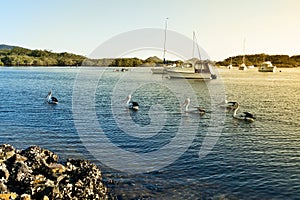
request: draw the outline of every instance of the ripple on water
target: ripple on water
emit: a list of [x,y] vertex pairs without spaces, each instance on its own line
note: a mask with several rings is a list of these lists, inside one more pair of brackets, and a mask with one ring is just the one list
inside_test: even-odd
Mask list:
[[[74,81],[78,70],[67,68],[32,68],[28,69],[20,68],[0,68],[0,87],[1,95],[6,97],[6,101],[0,103],[0,125],[1,143],[10,143],[17,148],[26,148],[30,145],[38,145],[56,152],[64,159],[70,157],[91,159],[102,167],[107,179],[112,178],[118,183],[110,187],[123,199],[137,199],[141,198],[156,199],[293,199],[299,198],[300,174],[299,164],[300,158],[299,120],[300,116],[299,86],[300,80],[300,73],[295,69],[284,69],[281,73],[267,74],[254,71],[242,72],[238,70],[219,70],[225,84],[225,92],[228,100],[239,102],[241,106],[240,111],[249,111],[255,114],[257,118],[255,122],[251,124],[234,120],[231,113],[226,114],[221,136],[217,139],[217,143],[207,156],[200,159],[198,155],[204,139],[210,128],[220,128],[211,123],[211,115],[208,113],[202,117],[191,115],[182,116],[179,109],[180,101],[176,98],[184,93],[187,89],[182,86],[179,80],[158,79],[178,85],[176,92],[156,82],[149,84],[144,84],[143,80],[147,80],[152,75],[149,69],[141,68],[126,82],[122,82],[125,73],[115,73],[108,71],[102,74],[95,92],[95,108],[82,101],[82,107],[86,109],[95,109],[99,125],[109,137],[111,142],[128,151],[141,153],[154,152],[166,144],[175,137],[181,120],[190,125],[185,129],[186,137],[196,131],[195,138],[187,151],[175,162],[157,171],[143,174],[131,175],[113,170],[106,166],[91,155],[82,143],[77,131],[84,131],[84,121],[79,125],[83,130],[77,130],[74,124],[72,105],[72,96]],[[141,83],[133,93],[133,98],[142,104],[141,109],[138,113],[130,113],[123,106],[123,100],[128,95],[116,100],[113,95],[122,84],[135,84]],[[210,110],[210,95],[205,82],[189,81],[190,85],[197,97],[200,105]],[[154,130],[147,132],[151,137],[138,133],[134,134],[128,133],[127,120],[142,128],[152,124]],[[60,102],[56,107],[44,103],[44,98],[51,89]],[[90,141],[95,144],[95,148],[102,148],[98,142],[96,133],[90,133]],[[163,125],[154,119],[164,117],[158,114],[160,110],[167,114],[166,120]],[[89,81],[81,87],[90,88]],[[89,68],[90,72],[95,72],[100,69]],[[159,110],[152,109],[157,105],[161,106]],[[162,129],[154,129],[161,125]],[[131,163],[130,159],[123,162]],[[126,72],[128,77],[132,72]]]

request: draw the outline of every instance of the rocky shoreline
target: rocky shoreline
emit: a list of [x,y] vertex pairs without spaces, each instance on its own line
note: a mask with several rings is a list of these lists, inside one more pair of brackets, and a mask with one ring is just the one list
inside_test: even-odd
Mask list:
[[0,147],[0,200],[5,199],[19,199],[23,200],[38,199],[44,199],[42,200],[52,199],[116,199],[109,193],[108,189],[102,180],[102,175],[100,169],[95,165],[85,160],[77,160],[69,159],[64,163],[58,163],[59,159],[58,155],[50,151],[37,146],[32,146],[24,150],[18,150],[8,144],[2,144]]

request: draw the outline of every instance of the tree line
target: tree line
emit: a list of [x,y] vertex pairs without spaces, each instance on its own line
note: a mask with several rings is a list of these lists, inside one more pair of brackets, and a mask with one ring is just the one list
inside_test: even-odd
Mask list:
[[62,52],[64,53],[54,53],[50,51],[46,50],[32,50],[20,47],[14,47],[16,48],[8,49],[4,49],[0,50],[0,66],[74,66],[81,65],[81,64],[85,58],[84,56],[77,55],[70,53]]
[[[300,67],[300,55],[291,56],[285,55],[277,55],[259,54],[255,54],[251,55],[245,55],[245,63],[248,67],[252,65],[256,67],[259,66],[262,62],[267,61],[271,61],[274,66],[279,67],[290,67],[288,68],[295,67]],[[215,63],[219,66],[229,66],[227,65],[231,64],[234,66],[238,66],[242,64],[243,55],[239,55],[237,56],[226,58],[225,60]]]
[[[55,53],[51,51],[45,50],[32,50],[20,47],[15,47],[13,48],[0,49],[0,66],[101,66],[124,67],[134,67],[139,66],[152,67],[163,64],[163,60],[155,56],[147,58],[145,60],[137,58],[110,58],[94,59],[90,59],[84,56],[65,52],[59,53]],[[271,61],[275,66],[280,67],[300,67],[300,55],[291,56],[285,55],[277,55],[257,54],[252,55],[245,55],[245,64],[248,66],[252,65],[254,66],[258,66],[264,61]],[[237,55],[239,56],[229,57],[222,61],[216,62],[215,61],[216,65],[223,66],[227,66],[231,63],[233,66],[238,66],[242,63],[243,55]],[[168,60],[166,64],[173,64],[180,65],[183,61],[178,60],[174,61]]]
[[[56,53],[46,50],[32,50],[20,47],[16,47],[9,49],[10,48],[2,49],[0,47],[0,66],[101,66],[124,67],[149,66],[155,66],[163,63],[163,61],[156,56],[150,57],[145,60],[137,58],[112,58],[94,59],[90,59],[84,56],[74,54],[65,52],[61,53]],[[167,61],[171,64],[181,62],[179,61]]]

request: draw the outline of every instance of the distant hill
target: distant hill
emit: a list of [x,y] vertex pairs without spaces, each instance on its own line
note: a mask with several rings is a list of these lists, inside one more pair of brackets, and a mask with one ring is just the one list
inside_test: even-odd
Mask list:
[[2,44],[0,44],[0,50],[10,50],[16,47],[17,46],[13,46]]
[[145,61],[149,63],[161,63],[164,61],[156,56],[152,56],[152,57],[147,58]]
[[86,57],[79,55],[74,54],[65,52],[59,53],[54,53],[50,51],[44,50],[32,50],[20,47],[15,46],[11,46],[2,44],[0,47],[0,66],[78,66],[82,64]]
[[[248,66],[252,66],[250,65],[256,66],[254,67],[260,66],[261,63],[265,61],[271,61],[274,66],[279,67],[300,67],[300,55],[288,56],[290,55],[271,55],[265,54],[261,54],[245,55],[245,64]],[[220,61],[215,63],[219,66],[228,66],[231,62],[233,66],[238,66],[242,64],[243,56],[244,55],[239,55],[237,56],[229,57],[222,61]]]

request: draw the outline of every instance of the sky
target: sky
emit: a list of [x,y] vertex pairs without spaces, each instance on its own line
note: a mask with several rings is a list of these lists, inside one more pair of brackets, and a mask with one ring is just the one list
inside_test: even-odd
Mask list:
[[28,0],[24,1],[14,0],[0,0],[1,15],[0,44],[15,45],[32,49],[46,49],[55,52],[68,52],[88,56],[100,45],[115,36],[134,30],[146,28],[164,29],[167,17],[168,30],[174,31],[192,39],[192,32],[195,31],[198,43],[207,53],[212,60],[219,61],[231,56],[260,53],[273,54],[300,55],[300,4],[300,0],[150,0],[47,0]]

